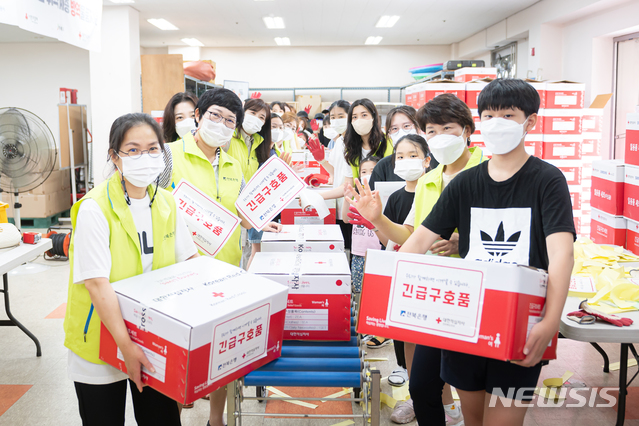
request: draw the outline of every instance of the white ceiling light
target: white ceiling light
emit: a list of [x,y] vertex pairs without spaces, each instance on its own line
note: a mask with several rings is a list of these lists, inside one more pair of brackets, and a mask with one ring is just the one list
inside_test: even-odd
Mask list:
[[367,38],[365,42],[366,45],[376,45],[380,43],[383,37],[379,36],[371,36]]
[[109,0],[112,2],[110,3],[119,4],[130,4],[134,3],[134,0]]
[[264,17],[263,20],[265,24],[268,29],[284,29],[285,25],[282,17]]
[[147,21],[158,28],[165,31],[170,30],[178,30],[178,28],[166,20],[164,19],[148,19]]
[[282,46],[290,46],[291,44],[290,39],[287,37],[275,37],[275,41],[277,45]]
[[397,22],[399,20],[400,16],[395,15],[391,16],[385,15],[378,20],[376,27],[381,28],[390,28],[394,26]]
[[195,38],[184,38],[180,40],[189,46],[196,47],[202,47],[205,45],[197,39]]

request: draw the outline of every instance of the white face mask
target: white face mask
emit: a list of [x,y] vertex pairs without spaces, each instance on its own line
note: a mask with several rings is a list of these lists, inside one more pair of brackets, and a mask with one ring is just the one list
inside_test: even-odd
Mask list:
[[203,141],[210,147],[220,147],[226,145],[232,138],[234,130],[226,126],[223,121],[216,123],[208,119],[204,119],[201,127],[199,133]]
[[176,132],[180,138],[182,138],[191,131],[196,128],[193,118],[188,118],[176,123],[175,128],[176,128]]
[[425,170],[423,163],[423,159],[415,158],[408,159],[404,159],[396,161],[395,164],[394,173],[406,181],[416,181],[424,174]]
[[416,129],[412,129],[408,131],[405,131],[404,129],[400,129],[396,132],[389,135],[393,143],[393,146],[397,144],[397,143],[403,136],[411,134],[415,134],[417,133]]
[[120,157],[122,161],[122,168],[121,172],[128,182],[137,187],[145,188],[155,181],[164,170],[165,166],[163,155],[153,158],[149,155],[145,153],[139,158],[135,159],[124,155]]
[[373,119],[359,119],[357,120],[352,122],[353,127],[356,132],[360,135],[364,135],[369,134],[373,126]]
[[283,140],[290,140],[293,138],[294,134],[292,129],[288,128],[285,127],[283,136]]
[[501,118],[492,118],[492,119],[481,122],[481,130],[486,148],[493,154],[501,155],[506,154],[514,150],[521,142],[523,137],[525,136],[524,129],[526,122],[520,124],[512,120]]
[[256,116],[250,114],[246,114],[242,125],[243,129],[247,134],[252,135],[258,132],[263,128],[264,122]]
[[338,134],[342,134],[346,131],[347,127],[347,120],[346,118],[342,118],[340,119],[332,119],[330,125]]
[[363,187],[366,183],[368,183],[370,179],[370,175],[365,175],[367,176],[361,176],[360,178],[360,182]]
[[277,128],[273,128],[272,130],[271,128],[271,138],[274,143],[278,143],[283,140],[283,138],[284,132],[281,130]]
[[325,137],[331,140],[332,140],[338,137],[340,135],[339,134],[334,128],[330,127],[326,128],[325,127],[323,132]]
[[427,141],[430,151],[439,164],[448,165],[454,163],[462,154],[466,146],[466,141],[463,135],[463,130],[461,135],[459,136],[447,134],[443,134],[437,135]]

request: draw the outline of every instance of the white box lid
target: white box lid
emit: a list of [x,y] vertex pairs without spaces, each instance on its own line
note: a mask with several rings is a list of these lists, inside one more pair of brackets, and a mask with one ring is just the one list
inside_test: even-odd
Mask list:
[[325,241],[343,241],[343,237],[339,225],[283,225],[280,233],[265,232],[262,237],[262,242],[281,241],[296,241],[300,242]]
[[344,253],[320,253],[308,252],[298,253],[288,252],[284,253],[274,252],[260,252],[255,255],[250,267],[250,272],[254,274],[265,275],[316,275],[320,276],[333,275],[346,275],[350,276],[351,273],[347,259]]

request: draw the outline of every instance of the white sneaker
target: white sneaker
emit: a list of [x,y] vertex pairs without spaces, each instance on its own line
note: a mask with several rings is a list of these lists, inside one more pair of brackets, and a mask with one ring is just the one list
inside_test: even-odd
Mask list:
[[388,382],[391,386],[400,387],[404,385],[409,379],[407,370],[401,367],[400,367],[392,371],[392,372],[388,377]]
[[393,412],[390,418],[394,423],[401,424],[405,424],[410,422],[415,419],[415,414],[413,406],[413,400],[409,399],[408,401],[404,402],[398,402],[395,407]]

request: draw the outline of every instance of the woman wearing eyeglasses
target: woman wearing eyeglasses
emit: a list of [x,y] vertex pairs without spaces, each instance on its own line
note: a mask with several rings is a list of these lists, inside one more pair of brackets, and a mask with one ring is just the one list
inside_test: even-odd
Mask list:
[[[236,211],[235,203],[245,184],[241,162],[222,149],[228,146],[236,129],[247,129],[241,125],[251,123],[246,117],[240,99],[230,89],[216,88],[207,91],[201,96],[195,110],[195,118],[198,126],[192,133],[188,133],[175,143],[169,145],[173,164],[169,186],[174,188],[182,179],[187,180],[205,194],[239,217],[243,228],[248,229],[252,228],[249,222]],[[239,226],[214,258],[239,267],[242,254],[240,242],[241,230]],[[224,405],[227,396],[223,387],[210,394],[210,426],[222,426]],[[279,232],[281,225],[272,222],[263,230]],[[270,148],[270,115],[268,131]],[[256,130],[253,135],[256,142],[258,135]]]
[[[164,166],[162,151],[164,147],[162,131],[157,123],[147,114],[126,114],[114,121],[109,138],[109,160],[114,166],[113,176],[87,193],[71,210],[71,221],[74,229],[69,250],[71,269],[66,313],[64,322],[65,346],[69,349],[68,362],[68,376],[74,383],[83,425],[124,425],[127,388],[127,378],[131,391],[135,416],[139,425],[180,425],[178,406],[174,401],[149,387],[143,387],[141,376],[142,366],[153,372],[153,367],[140,348],[130,338],[120,311],[118,300],[111,283],[190,259],[198,256],[196,247],[170,193],[158,187],[157,183]],[[122,353],[128,374],[123,373],[99,360],[100,324],[104,324]]]

